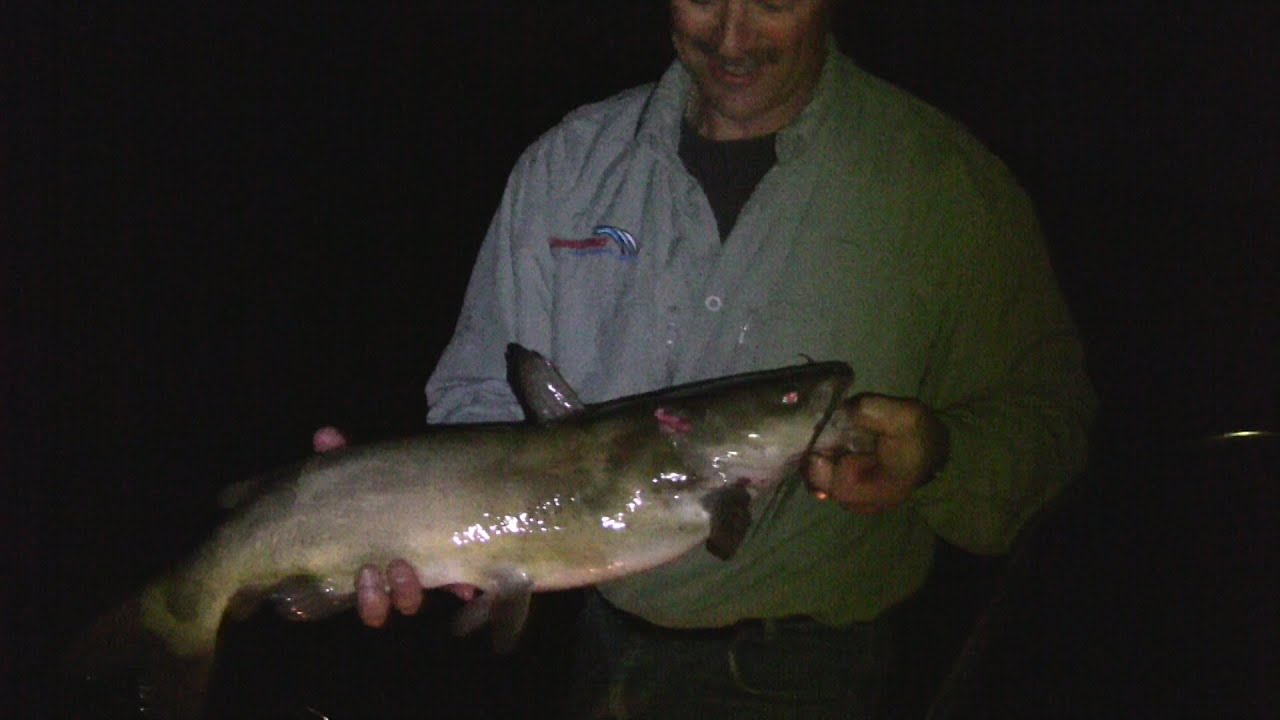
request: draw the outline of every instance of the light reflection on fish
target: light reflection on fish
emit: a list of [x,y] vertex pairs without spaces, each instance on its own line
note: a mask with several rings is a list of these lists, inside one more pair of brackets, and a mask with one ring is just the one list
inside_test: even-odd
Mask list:
[[746,533],[750,495],[781,480],[810,447],[853,378],[847,365],[831,361],[702,382],[592,406],[584,405],[551,364],[536,353],[514,345],[507,350],[514,385],[533,423],[439,427],[420,437],[346,449],[316,457],[244,505],[183,567],[146,587],[140,603],[142,625],[175,657],[212,658],[220,625],[229,608],[239,614],[270,597],[286,617],[311,620],[350,607],[356,571],[367,562],[380,566],[395,558],[407,559],[427,588],[458,583],[477,585],[483,592],[460,610],[454,630],[465,633],[491,621],[496,648],[510,648],[525,620],[530,593],[595,584],[653,568],[701,546],[721,557],[731,556]]

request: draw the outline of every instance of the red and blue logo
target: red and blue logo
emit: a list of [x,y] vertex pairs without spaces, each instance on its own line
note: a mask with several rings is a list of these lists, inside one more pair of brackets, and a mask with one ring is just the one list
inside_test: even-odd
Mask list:
[[575,255],[617,254],[620,259],[627,260],[634,259],[638,253],[637,243],[630,233],[617,227],[606,225],[598,225],[592,229],[592,236],[582,239],[568,239],[553,237],[549,240],[550,249],[566,250]]

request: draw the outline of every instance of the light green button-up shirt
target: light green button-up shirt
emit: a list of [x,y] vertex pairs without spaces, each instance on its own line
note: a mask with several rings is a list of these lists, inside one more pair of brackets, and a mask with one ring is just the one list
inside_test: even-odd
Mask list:
[[[858,373],[853,391],[917,397],[935,409],[951,431],[952,455],[943,472],[898,509],[868,518],[813,499],[796,478],[757,500],[750,535],[732,560],[720,561],[701,548],[666,566],[600,588],[615,605],[660,624],[676,627],[718,627],[745,618],[808,615],[833,624],[870,619],[919,588],[929,571],[937,535],[977,553],[1005,552],[1024,521],[1065,485],[1082,464],[1094,402],[1074,328],[1053,277],[1032,205],[1003,165],[958,125],[922,102],[864,72],[832,48],[811,105],[777,137],[778,163],[763,177],[723,245],[704,194],[677,157],[681,118],[692,79],[678,61],[656,82],[571,113],[521,155],[481,249],[454,336],[427,386],[431,423],[517,419],[520,413],[505,378],[504,345],[514,341],[548,354],[588,403],[694,380],[815,360],[846,360]],[[600,225],[626,232],[635,244],[610,237]]]

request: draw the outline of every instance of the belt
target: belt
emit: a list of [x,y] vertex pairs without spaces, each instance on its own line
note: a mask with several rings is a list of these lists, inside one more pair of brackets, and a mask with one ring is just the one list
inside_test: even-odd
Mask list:
[[[807,616],[790,616],[778,618],[747,619],[724,627],[677,629],[656,625],[617,608],[600,598],[602,603],[630,635],[660,641],[666,640],[723,645],[727,670],[735,686],[744,693],[764,699],[790,701],[801,699],[796,694],[757,686],[747,677],[742,660],[744,652],[785,639],[793,641],[806,637],[838,636],[847,633],[865,633],[883,625],[887,621],[880,619],[847,627],[830,626]],[[835,697],[807,696],[809,700],[827,701]]]
[[[848,629],[822,623],[808,616],[799,615],[776,618],[745,619],[727,626],[708,628],[672,628],[658,625],[615,607],[601,597],[601,602],[629,631],[657,637],[665,636],[705,640],[730,639],[745,633],[759,633],[769,638],[778,633],[840,633]],[[857,623],[858,626],[874,625],[880,621],[868,623]]]

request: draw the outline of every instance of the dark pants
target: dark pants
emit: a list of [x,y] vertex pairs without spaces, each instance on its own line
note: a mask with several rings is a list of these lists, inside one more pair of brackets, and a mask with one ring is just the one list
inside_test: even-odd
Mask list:
[[715,720],[719,718],[751,719],[865,719],[875,717],[877,700],[886,674],[890,644],[887,623],[877,622],[836,629],[803,619],[754,621],[716,630],[671,630],[657,627],[612,608],[600,595],[590,592],[580,620],[569,717],[625,720],[642,718]]

